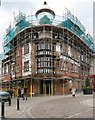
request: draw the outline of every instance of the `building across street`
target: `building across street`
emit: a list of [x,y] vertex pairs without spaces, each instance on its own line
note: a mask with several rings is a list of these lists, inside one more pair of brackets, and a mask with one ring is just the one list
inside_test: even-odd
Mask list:
[[73,86],[76,87],[77,91],[80,92],[85,83],[86,78],[94,75],[93,72],[94,66],[93,62],[94,60],[95,46],[94,41],[91,35],[90,34],[86,34],[84,26],[81,23],[68,9],[66,9],[66,13],[61,17],[62,16],[57,16],[55,12],[47,7],[47,3],[45,1],[44,4],[44,8],[43,8],[39,10],[33,15],[27,16],[21,12],[20,11],[18,16],[14,18],[15,22],[13,29],[10,25],[9,27],[6,31],[6,35],[4,39],[4,51],[1,64],[2,64],[2,89],[7,91],[11,88],[16,96],[18,95],[18,91],[22,89],[22,88],[26,88],[28,93],[28,96],[39,95],[43,94],[44,95],[62,95],[70,93],[70,91]]

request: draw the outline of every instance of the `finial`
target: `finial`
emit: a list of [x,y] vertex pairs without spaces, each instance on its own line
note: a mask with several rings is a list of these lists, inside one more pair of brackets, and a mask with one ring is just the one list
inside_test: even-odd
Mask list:
[[44,5],[47,5],[47,3],[48,2],[44,1]]

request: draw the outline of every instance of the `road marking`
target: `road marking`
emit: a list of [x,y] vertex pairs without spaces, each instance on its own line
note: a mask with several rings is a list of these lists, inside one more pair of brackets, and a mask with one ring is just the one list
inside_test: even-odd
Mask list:
[[31,110],[33,106],[32,106],[28,108],[28,113],[30,117],[31,115],[31,118],[36,118],[31,114]]
[[90,99],[86,100],[80,101],[80,104],[83,104],[89,107],[93,107],[94,106],[93,101],[94,103],[95,99]]
[[85,113],[90,111],[94,108],[90,108],[92,109],[86,110],[87,111],[77,113],[66,118],[72,118]]

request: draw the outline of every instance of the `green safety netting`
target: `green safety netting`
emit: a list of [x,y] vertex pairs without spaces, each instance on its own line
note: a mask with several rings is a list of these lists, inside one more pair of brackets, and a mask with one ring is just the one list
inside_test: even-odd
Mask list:
[[[40,20],[34,19],[35,18],[32,16],[29,17],[28,15],[28,19],[30,19],[31,17],[32,21],[32,25],[35,24],[33,25],[38,24],[36,25],[40,24],[44,24],[55,25],[55,21],[58,22],[57,26],[64,27],[66,28],[82,39],[89,47],[91,49],[95,52],[95,47],[93,39],[90,34],[85,35],[87,34],[85,34],[85,30],[83,26],[82,25],[78,20],[75,22],[74,22],[69,18],[68,18],[64,20],[59,22],[58,20],[55,20],[57,19],[52,20],[46,15],[44,15]],[[10,48],[10,43],[19,31],[20,31],[30,26],[31,26],[30,21],[27,20],[27,16],[26,18],[25,16],[20,14],[16,20],[17,22],[13,29],[11,29],[9,33],[8,33],[4,39],[4,53],[8,52],[9,50],[10,52],[11,46]],[[57,18],[56,16],[55,18]],[[33,18],[34,20],[33,22]]]
[[40,19],[39,23],[42,24],[51,24],[53,22],[45,15]]

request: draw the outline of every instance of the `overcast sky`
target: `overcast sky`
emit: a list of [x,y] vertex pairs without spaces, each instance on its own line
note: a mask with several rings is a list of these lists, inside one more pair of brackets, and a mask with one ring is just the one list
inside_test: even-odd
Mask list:
[[10,21],[13,25],[13,13],[15,13],[15,16],[18,15],[19,11],[20,11],[26,14],[27,15],[33,14],[34,15],[37,10],[43,8],[43,5],[44,1],[46,1],[48,5],[48,7],[54,11],[56,15],[60,15],[62,16],[64,12],[65,7],[71,11],[71,13],[72,13],[79,19],[86,29],[87,32],[91,33],[92,36],[93,34],[93,2],[94,0],[1,0],[0,13],[0,54],[3,51],[2,46],[3,39],[5,32],[5,28],[6,30],[9,25],[10,25]]

